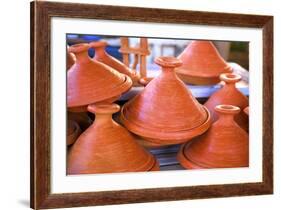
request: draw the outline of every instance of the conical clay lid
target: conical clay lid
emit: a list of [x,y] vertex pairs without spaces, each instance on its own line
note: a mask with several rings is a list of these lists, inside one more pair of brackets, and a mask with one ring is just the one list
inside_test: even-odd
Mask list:
[[121,114],[121,119],[124,124],[129,130],[138,135],[148,138],[167,140],[173,139],[174,141],[181,140],[185,141],[190,138],[198,135],[204,132],[209,127],[210,123],[209,114],[206,108],[199,104],[190,91],[186,87],[182,81],[176,76],[174,68],[181,65],[181,61],[172,57],[158,57],[155,61],[158,65],[162,66],[162,74],[152,80],[141,93],[136,96],[124,105]]
[[248,135],[234,120],[234,116],[240,112],[240,108],[235,106],[227,105],[219,105],[215,107],[219,115],[219,119],[213,124],[207,132],[191,141],[190,143],[185,144],[179,152],[178,157],[179,161],[183,167],[188,168],[217,168],[240,167],[244,167],[248,166],[249,156],[249,144]]
[[219,82],[219,75],[223,73],[227,73],[232,72],[232,68],[225,61],[220,55],[218,51],[215,47],[211,41],[192,41],[178,57],[183,63],[182,67],[177,68],[176,71],[180,78],[184,81],[191,84],[204,85],[208,85],[215,84]]
[[[248,98],[239,91],[236,87],[236,83],[240,81],[241,80],[241,76],[237,74],[233,73],[226,73],[220,75],[220,79],[226,84],[223,87],[211,95],[207,101],[204,105],[207,107],[210,112],[212,120],[212,121],[216,121],[218,117],[216,110],[215,112],[215,108],[217,105],[224,104],[238,106],[241,110],[245,109],[248,106],[249,102]],[[244,112],[240,112],[239,114],[235,116],[235,120],[244,130],[248,131],[249,121],[247,116]]]
[[108,54],[105,49],[107,45],[108,45],[106,41],[102,40],[99,41],[91,42],[89,45],[95,49],[95,54],[94,59],[107,65],[111,67],[121,73],[128,75],[133,81],[137,81],[139,80],[139,76],[136,72],[132,70],[123,63],[117,59]]
[[67,103],[68,107],[75,107],[82,106],[101,101],[118,96],[127,91],[131,88],[132,84],[132,80],[127,75],[121,74],[117,71],[110,67],[97,61],[92,60],[88,55],[89,44],[77,44],[69,47],[69,51],[75,54],[76,58],[76,62],[70,69],[67,73]]
[[68,174],[86,174],[101,173],[124,172],[132,172],[156,170],[159,166],[155,158],[135,141],[131,134],[123,127],[114,121],[112,119],[112,114],[119,111],[120,107],[116,104],[111,104],[102,103],[94,105],[93,104],[88,106],[88,111],[95,113],[95,122],[83,133],[82,133],[70,150],[68,157]]

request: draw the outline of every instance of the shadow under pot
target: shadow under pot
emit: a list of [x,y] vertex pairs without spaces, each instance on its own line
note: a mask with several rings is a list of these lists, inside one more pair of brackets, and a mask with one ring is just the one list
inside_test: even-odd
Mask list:
[[94,105],[94,104],[88,106],[89,112],[95,113],[95,120],[91,126],[82,134],[71,148],[68,155],[67,174],[89,174],[102,173],[125,172],[129,172],[152,171],[159,170],[159,165],[156,159],[147,151],[137,143],[133,137],[127,130],[112,119],[112,114],[118,112],[121,108],[116,104],[99,103]]
[[67,146],[69,146],[73,144],[77,139],[81,133],[82,132],[79,125],[78,124],[78,123],[72,120],[68,120],[67,123]]
[[215,109],[219,116],[218,120],[214,122],[207,132],[200,136],[196,138],[192,141],[183,145],[178,153],[177,157],[180,163],[184,168],[189,169],[212,168],[223,168],[244,167],[248,167],[249,163],[249,141],[248,134],[235,122],[234,117],[236,115],[240,112],[240,108],[235,106],[227,105],[218,105]]
[[73,112],[67,112],[67,119],[70,120],[74,121],[78,124],[82,131],[86,130],[92,123],[92,120],[89,116],[87,112],[81,112],[77,113]]
[[73,45],[69,48],[69,52],[75,54],[76,60],[74,64],[67,72],[67,102],[68,110],[72,112],[83,112],[87,110],[87,105],[101,101],[110,103],[118,99],[121,94],[126,92],[130,89],[132,85],[132,81],[129,76],[122,74],[110,67],[100,62],[94,60],[90,58],[88,54],[89,44],[85,43]]
[[176,144],[186,142],[195,137],[205,132],[210,127],[210,115],[207,109],[203,106],[193,97],[191,92],[187,89],[185,85],[176,75],[175,68],[180,66],[182,63],[179,59],[172,57],[161,57],[156,58],[155,62],[162,67],[162,73],[157,77],[152,80],[145,86],[144,90],[129,101],[122,107],[120,118],[125,127],[133,133],[139,136],[144,140],[153,145],[160,146]]
[[[225,73],[227,74],[222,74],[221,73],[220,78],[225,84],[223,87],[211,95],[210,97],[204,105],[207,107],[210,112],[211,116],[213,122],[217,120],[218,116],[216,111],[215,113],[215,107],[218,105],[222,104],[226,104],[230,105],[237,106],[242,110],[243,110],[248,106],[249,102],[248,98],[239,91],[236,87],[236,83],[240,81],[241,80],[241,76],[237,74],[233,73]],[[235,121],[246,131],[248,131],[249,123],[248,117],[243,111],[236,115],[235,117]]]

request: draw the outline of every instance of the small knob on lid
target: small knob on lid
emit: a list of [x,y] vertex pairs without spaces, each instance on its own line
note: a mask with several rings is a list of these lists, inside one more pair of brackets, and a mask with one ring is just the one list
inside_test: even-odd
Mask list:
[[227,83],[236,83],[240,81],[242,77],[240,75],[233,73],[223,73],[225,74],[221,74],[220,77],[221,80]]
[[240,112],[240,108],[236,106],[231,105],[227,105],[223,104],[221,105],[217,105],[215,108],[216,112],[224,114],[238,114]]
[[120,110],[120,106],[118,104],[102,103],[96,103],[94,104],[89,104],[87,108],[89,112],[96,114],[112,114],[118,112]]
[[182,65],[182,61],[177,58],[170,56],[160,56],[155,59],[155,63],[162,67],[167,68],[176,68]]

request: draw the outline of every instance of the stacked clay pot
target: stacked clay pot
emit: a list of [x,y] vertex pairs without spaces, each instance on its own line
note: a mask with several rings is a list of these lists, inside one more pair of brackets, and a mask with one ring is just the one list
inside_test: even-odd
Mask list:
[[148,142],[160,146],[180,143],[185,142],[205,132],[210,127],[210,115],[208,111],[204,106],[200,105],[196,99],[192,95],[185,85],[177,76],[174,69],[178,67],[183,63],[179,59],[172,57],[159,57],[154,61],[162,67],[162,73],[151,81],[145,86],[144,90],[125,104],[121,111],[121,121],[128,130],[141,137]]
[[104,64],[94,60],[89,57],[88,54],[89,44],[84,43],[80,44],[73,45],[69,48],[69,52],[75,54],[76,60],[75,64],[68,70],[67,75],[67,104],[69,111],[73,111],[82,112],[87,110],[87,105],[89,104],[103,101],[112,102],[118,99],[122,93],[124,93],[130,89],[132,85],[132,81],[129,76],[122,74],[110,67]]
[[178,76],[185,82],[190,84],[201,85],[211,85],[220,82],[219,76],[223,73],[228,73],[232,72],[232,68],[226,63],[217,50],[211,41],[192,41],[178,57],[183,63],[183,65],[176,69]]
[[68,174],[86,174],[101,173],[124,172],[131,172],[148,171],[159,170],[159,166],[157,160],[147,151],[137,143],[129,132],[123,127],[114,121],[112,119],[112,114],[118,112],[120,108],[117,104],[99,103],[95,104],[88,105],[88,111],[89,111],[95,114],[95,122],[82,134],[71,148],[68,157]]
[[[212,117],[212,121],[215,121],[217,118],[217,113],[215,112],[215,108],[217,105],[224,104],[232,105],[237,106],[242,110],[244,110],[248,105],[248,98],[241,93],[236,87],[235,84],[241,80],[241,76],[237,74],[233,73],[226,73],[220,75],[220,79],[226,84],[223,87],[213,94],[210,97],[204,105],[207,107],[210,112]],[[244,130],[248,131],[248,118],[244,112],[240,112],[239,114],[234,117],[236,121]]]
[[107,42],[102,40],[98,41],[92,42],[89,44],[95,51],[95,54],[94,59],[107,65],[124,74],[129,76],[131,78],[133,82],[137,82],[139,79],[139,75],[134,71],[121,62],[117,59],[108,54],[105,49],[107,45]]
[[215,109],[219,116],[218,120],[213,124],[207,132],[191,141],[190,143],[184,144],[178,154],[178,159],[181,165],[187,169],[206,168],[217,168],[240,167],[247,167],[249,164],[249,145],[248,134],[235,122],[234,117],[236,115],[240,112],[240,108],[235,106],[229,105],[218,105]]

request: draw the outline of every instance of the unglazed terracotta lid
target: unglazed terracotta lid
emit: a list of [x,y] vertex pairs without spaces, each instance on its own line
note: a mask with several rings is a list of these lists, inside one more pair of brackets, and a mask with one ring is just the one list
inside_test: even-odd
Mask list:
[[151,154],[138,144],[130,133],[123,127],[114,121],[112,119],[112,114],[117,112],[121,109],[117,104],[99,103],[88,105],[88,111],[95,114],[95,121],[85,132],[81,134],[69,152],[68,159],[68,174],[87,174],[102,173],[125,172],[133,172],[157,170],[159,167],[157,160]]
[[155,142],[155,138],[163,141],[173,139],[174,142],[179,141],[185,141],[206,131],[210,125],[210,116],[208,110],[197,101],[186,87],[184,83],[176,76],[174,69],[183,63],[178,59],[173,57],[158,57],[155,61],[158,65],[162,66],[162,73],[151,81],[148,84],[141,93],[136,96],[124,105],[121,111],[121,120],[130,131],[136,134],[149,139],[152,138],[156,144],[162,142]]
[[217,50],[211,41],[192,41],[178,57],[183,63],[183,65],[176,69],[176,71],[180,78],[184,81],[191,84],[204,85],[216,84],[220,81],[219,78],[220,74],[232,72],[232,69],[230,65],[226,63]]
[[113,68],[119,72],[127,75],[134,81],[138,81],[139,79],[139,75],[134,71],[128,67],[123,63],[117,59],[108,54],[105,49],[108,44],[106,41],[102,40],[98,41],[96,41],[89,43],[90,47],[94,48],[95,50],[95,54],[94,59],[107,65]]
[[[211,115],[212,121],[216,121],[218,117],[217,113],[215,110],[216,105],[225,104],[237,106],[242,110],[243,110],[249,105],[249,101],[247,97],[241,92],[236,88],[236,83],[240,81],[241,80],[241,76],[235,73],[225,73],[220,75],[220,80],[224,82],[225,84],[222,88],[212,94],[209,98],[204,105],[206,106],[209,111]],[[244,112],[240,112],[239,114],[234,117],[236,121],[244,130],[248,131],[248,129],[249,121],[247,116]]]
[[178,154],[178,159],[181,165],[186,168],[190,169],[195,168],[217,168],[240,167],[244,167],[248,166],[249,162],[249,142],[248,135],[234,120],[234,116],[240,112],[240,108],[236,106],[228,105],[219,105],[214,108],[219,115],[219,119],[209,128],[207,132],[182,146]]
[[88,55],[89,44],[82,43],[84,44],[77,44],[69,47],[69,52],[75,54],[76,60],[75,64],[73,65],[67,73],[67,106],[71,108],[71,107],[75,107],[84,106],[93,103],[106,100],[118,96],[127,91],[131,88],[132,84],[132,80],[126,75],[122,74],[110,67],[104,64],[97,61],[91,59]]

